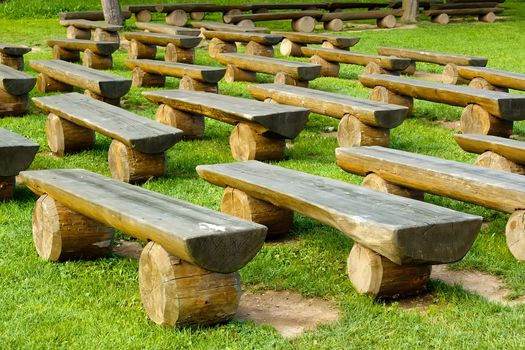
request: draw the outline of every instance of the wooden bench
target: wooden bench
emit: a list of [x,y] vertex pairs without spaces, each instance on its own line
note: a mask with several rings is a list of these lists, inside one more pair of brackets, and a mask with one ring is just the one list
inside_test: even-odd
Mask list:
[[255,25],[249,26],[244,26],[214,22],[199,22],[193,21],[190,25],[195,28],[200,28],[201,30],[206,29],[204,30],[227,31],[237,31],[242,32],[261,33],[265,33],[269,32],[268,28],[264,27],[255,27]]
[[383,56],[371,54],[366,54],[353,52],[346,50],[325,48],[313,47],[300,47],[302,56],[310,57],[310,62],[321,65],[321,76],[337,77],[340,69],[340,63],[351,64],[365,66],[365,73],[372,74],[398,74],[409,66],[411,61],[409,59],[389,56]]
[[462,80],[469,83],[470,87],[488,90],[508,92],[508,89],[512,89],[525,91],[525,74],[523,74],[495,69],[483,67],[467,66],[455,66],[450,69],[455,71],[453,75]]
[[224,22],[228,24],[235,24],[243,26],[254,26],[253,22],[262,21],[287,20],[292,20],[291,26],[294,31],[301,32],[312,32],[315,27],[315,20],[319,19],[323,16],[323,12],[317,11],[299,11],[297,12],[279,12],[265,13],[249,14],[227,15],[223,17]]
[[114,229],[148,242],[142,252],[139,263],[139,286],[142,303],[149,318],[155,323],[168,326],[207,325],[228,321],[236,313],[241,292],[240,278],[237,271],[254,257],[264,242],[266,231],[264,226],[242,220],[168,196],[118,181],[81,169],[25,171],[19,175],[23,184],[40,196],[35,205],[33,219],[33,240],[39,257],[49,261],[88,258],[92,259],[110,255]]
[[200,43],[201,38],[193,36],[173,35],[157,33],[135,32],[126,32],[122,34],[124,38],[130,41],[130,45],[128,53],[130,59],[155,59],[157,51],[157,46],[161,46],[165,47],[165,60],[173,62],[193,63],[195,55],[195,47]]
[[493,23],[496,18],[496,14],[504,11],[504,9],[499,7],[495,7],[489,8],[485,7],[483,8],[465,8],[443,9],[445,8],[437,9],[431,9],[423,12],[423,14],[431,18],[431,22],[439,24],[446,24],[450,21],[450,16],[478,16],[478,20],[482,22]]
[[226,65],[225,81],[229,82],[240,81],[247,81],[256,82],[256,72],[265,73],[275,75],[274,82],[290,85],[296,85],[306,87],[308,86],[308,81],[315,79],[320,75],[321,69],[320,65],[302,62],[251,55],[234,53],[228,53],[224,54],[217,54],[217,60],[222,64]]
[[153,23],[142,22],[138,22],[134,25],[139,29],[155,33],[167,34],[172,35],[199,36],[201,31],[197,29],[190,28],[184,27],[179,27],[165,24]]
[[[227,5],[219,5],[211,3],[173,3],[171,4],[161,4],[156,6],[157,13],[158,12],[166,13],[166,23],[177,26],[184,26],[188,20],[188,13],[192,20],[203,20],[205,13],[216,12],[227,12],[231,7]],[[237,5],[242,7],[244,5]]]
[[266,3],[250,4],[251,10],[254,13],[266,13],[272,10],[302,10],[313,11],[323,9],[328,9],[331,3],[327,2],[307,2],[303,3],[297,2],[284,3],[283,1],[278,3]]
[[[104,21],[105,19],[103,11],[74,11],[72,12],[59,12],[58,14],[59,20],[71,20],[82,19],[94,21]],[[131,12],[124,10],[122,12],[124,20],[131,18]]]
[[351,282],[357,291],[377,297],[393,297],[413,294],[425,289],[433,265],[453,262],[461,259],[471,246],[481,226],[481,218],[407,198],[389,195],[340,181],[291,170],[254,161],[198,166],[197,171],[200,177],[214,184],[225,187],[221,208],[222,212],[260,223],[268,227],[268,236],[287,233],[293,221],[293,211],[339,229],[355,242],[348,258],[348,274]]
[[34,88],[37,79],[28,74],[6,65],[0,64],[0,117],[5,116],[16,116],[25,114],[28,110],[29,106],[29,100],[28,93]]
[[208,50],[210,57],[215,58],[218,53],[233,53],[237,52],[236,42],[246,43],[245,53],[248,54],[269,57],[274,57],[274,51],[273,46],[279,43],[283,38],[282,36],[273,34],[241,32],[212,31],[202,30],[202,36],[210,41]]
[[407,107],[382,103],[340,94],[280,84],[254,84],[249,86],[249,92],[254,98],[268,102],[273,102],[307,108],[312,112],[340,119],[337,134],[339,146],[346,147],[369,145],[378,145],[389,146],[390,129],[396,127],[402,123],[408,112]]
[[253,100],[204,92],[181,90],[166,90],[141,93],[150,101],[160,104],[156,114],[157,121],[176,127],[184,131],[186,138],[202,138],[204,130],[204,116],[212,118],[235,126],[231,134],[229,141],[233,158],[240,160],[254,159],[261,160],[268,160],[283,159],[286,139],[294,139],[306,125],[309,112],[307,109],[282,105],[265,103]]
[[320,44],[324,47],[327,48],[348,49],[359,42],[360,38],[354,37],[327,34],[323,33],[310,33],[288,32],[273,31],[272,34],[280,35],[284,37],[280,46],[280,53],[284,56],[302,57],[303,56],[301,48],[309,44]]
[[80,60],[80,51],[83,51],[82,62],[84,66],[96,69],[111,69],[113,66],[112,54],[119,49],[119,42],[98,41],[75,39],[50,39],[46,41],[47,45],[51,47],[53,59],[61,60],[71,62],[75,62]]
[[387,103],[400,104],[412,108],[413,98],[452,105],[465,107],[460,120],[461,131],[465,133],[488,134],[508,137],[512,133],[513,121],[525,119],[525,96],[501,92],[484,90],[467,87],[452,85],[406,78],[388,75],[369,74],[363,74],[358,78],[364,86],[373,88],[370,99]]
[[18,70],[23,71],[24,67],[24,62],[23,55],[31,51],[32,49],[24,45],[15,45],[3,43],[0,43],[0,64],[6,65]]
[[57,156],[80,151],[92,148],[95,143],[95,131],[113,139],[108,154],[109,167],[113,177],[122,181],[136,183],[145,181],[152,177],[165,175],[166,169],[166,151],[182,138],[182,131],[178,129],[161,124],[122,109],[88,97],[78,93],[70,93],[37,98],[32,98],[35,105],[49,114],[46,124],[46,133],[50,150]]
[[0,128],[0,201],[9,199],[13,197],[16,181],[16,177],[20,171],[26,170],[32,162],[39,148],[39,145],[32,141],[18,134],[12,132],[3,128]]
[[142,22],[150,22],[152,18],[151,12],[157,12],[156,9],[157,4],[136,4],[138,5],[132,4],[134,5],[128,5],[124,6],[124,10],[128,11],[134,15],[137,23]]
[[213,67],[173,62],[166,62],[144,59],[138,60],[126,60],[125,63],[127,67],[133,70],[132,77],[132,86],[161,87],[165,85],[165,75],[180,78],[179,89],[213,92],[218,93],[218,81],[225,75],[225,69],[220,67]]
[[67,38],[72,39],[81,39],[90,40],[93,36],[93,40],[98,41],[103,41],[120,42],[118,32],[122,29],[122,25],[114,25],[103,22],[92,21],[83,19],[77,19],[75,20],[61,20],[60,24],[67,28]]
[[71,63],[59,60],[30,60],[30,67],[35,71],[40,73],[37,78],[37,90],[41,93],[62,91],[63,92],[71,92],[74,86],[85,90],[85,94],[91,97],[111,104],[120,105],[120,98],[128,92],[131,86],[131,80]]
[[507,244],[512,254],[519,260],[525,260],[525,241],[523,237],[525,233],[524,203],[525,199],[525,180],[524,176],[464,163],[387,148],[376,146],[365,147],[337,148],[336,153],[337,164],[344,170],[365,177],[362,184],[376,190],[400,195],[411,196],[415,195],[422,199],[422,191],[471,203],[511,214],[506,228]]
[[373,10],[369,11],[361,11],[339,12],[325,13],[320,19],[324,26],[324,30],[337,31],[342,31],[344,26],[343,21],[358,20],[376,19],[376,23],[379,28],[393,28],[396,24],[396,17],[402,16],[402,10]]

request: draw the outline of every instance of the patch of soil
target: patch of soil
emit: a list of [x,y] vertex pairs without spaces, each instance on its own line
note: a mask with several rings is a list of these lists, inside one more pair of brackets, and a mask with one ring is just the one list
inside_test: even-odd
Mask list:
[[301,335],[304,331],[315,329],[318,325],[330,323],[337,321],[339,317],[339,313],[337,307],[332,303],[324,300],[314,299],[305,299],[299,294],[287,291],[267,291],[262,293],[255,293],[247,292],[243,293],[235,319],[245,321],[253,321],[259,325],[263,324],[273,326],[283,337],[295,337]]
[[421,312],[425,312],[430,305],[434,304],[435,300],[432,293],[424,293],[419,295],[411,297],[399,299],[395,300],[401,309],[408,310],[413,310]]
[[444,128],[459,131],[460,129],[460,121],[435,121],[434,124]]
[[143,248],[139,242],[133,241],[128,241],[118,240],[116,246],[114,246],[112,250],[114,254],[122,257],[135,259],[139,259],[142,252]]

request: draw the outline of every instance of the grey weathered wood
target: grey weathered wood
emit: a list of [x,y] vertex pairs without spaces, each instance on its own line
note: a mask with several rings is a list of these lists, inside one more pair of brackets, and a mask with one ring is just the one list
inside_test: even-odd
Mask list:
[[136,40],[143,43],[148,44],[162,46],[166,46],[170,43],[178,47],[189,49],[196,47],[200,43],[201,39],[200,37],[180,35],[173,35],[158,33],[136,32],[126,32],[121,34],[128,40]]
[[244,27],[231,24],[220,23],[216,22],[203,22],[193,21],[189,24],[195,28],[204,28],[208,30],[228,31],[232,31],[261,33],[265,33],[269,31],[268,28],[262,27],[253,27],[255,28],[248,27]]
[[2,43],[0,43],[0,53],[3,53],[7,55],[14,56],[21,56],[33,50],[29,47],[22,45],[17,45]]
[[289,9],[294,10],[292,9],[308,10],[313,8],[322,9],[328,9],[331,3],[327,2],[308,2],[302,3],[298,2],[290,3],[279,2],[275,3],[267,3],[251,4],[251,11],[262,9],[271,10],[284,10]]
[[17,175],[20,171],[27,169],[32,162],[39,148],[38,144],[20,135],[0,127],[0,176],[5,177]]
[[428,264],[452,262],[461,259],[470,247],[478,232],[481,224],[481,218],[410,199],[386,194],[332,179],[312,175],[253,161],[225,164],[197,166],[199,176],[216,185],[233,187],[245,192],[249,195],[277,206],[283,207],[313,218],[338,229],[359,243],[401,265],[405,264],[424,263]]
[[186,75],[194,79],[209,83],[216,83],[225,75],[225,69],[220,67],[214,67],[189,64],[174,62],[170,62],[147,59],[130,59],[125,61],[126,66],[131,69],[138,67],[144,71],[150,73],[181,78]]
[[264,226],[242,220],[168,196],[118,181],[81,169],[25,171],[20,174],[21,182],[38,194],[46,193],[72,210],[143,240],[152,239],[173,255],[210,271],[226,273],[238,270],[253,258],[263,244],[266,233]]
[[445,3],[447,4],[440,3],[432,4],[430,5],[430,9],[434,10],[447,9],[452,9],[475,8],[493,8],[497,6],[499,2],[463,2],[459,3]]
[[238,9],[244,11],[251,9],[251,4],[226,5],[222,5],[210,3],[169,3],[165,4],[161,4],[155,5],[156,12],[163,12],[168,13],[177,10],[182,10],[186,12],[225,12],[231,9]]
[[0,64],[0,89],[4,90],[10,94],[16,96],[23,95],[29,92],[35,86],[36,82],[36,78],[26,73],[17,70],[8,66]]
[[336,1],[338,2],[331,1],[328,8],[331,11],[338,9],[360,8],[373,9],[387,7],[392,3],[386,2],[342,2]]
[[477,77],[481,77],[491,84],[500,87],[505,87],[513,89],[525,91],[525,74],[518,73],[483,67],[465,66],[458,66],[457,69],[458,75],[466,79],[471,80]]
[[[95,21],[101,21],[105,20],[104,15],[102,11],[78,11],[76,12],[59,12],[58,15],[59,19],[62,20],[83,19]],[[132,15],[130,11],[123,11],[123,15],[125,19],[129,19]]]
[[64,49],[74,51],[83,51],[87,49],[91,50],[94,53],[105,56],[109,56],[119,48],[119,42],[111,42],[99,41],[76,39],[46,39],[46,44],[51,47],[57,45]]
[[454,137],[459,146],[466,151],[480,154],[486,151],[492,151],[518,164],[525,164],[525,142],[507,138],[489,135],[471,134],[456,134]]
[[371,11],[361,11],[339,12],[325,13],[319,20],[322,22],[326,22],[330,21],[334,19],[349,20],[374,19],[383,18],[387,16],[392,15],[398,17],[402,16],[402,10],[373,10]]
[[368,87],[383,86],[389,90],[397,94],[409,96],[420,99],[436,102],[459,106],[465,106],[468,104],[478,104],[491,114],[500,118],[507,120],[521,120],[525,119],[525,96],[501,92],[478,89],[467,87],[413,79],[381,74],[362,74],[359,79],[363,85]]
[[380,47],[377,50],[378,54],[392,56],[403,57],[415,61],[439,64],[439,65],[454,64],[460,66],[466,65],[471,66],[485,66],[489,62],[487,58],[472,56],[454,54],[450,53],[411,49],[402,48]]
[[172,26],[173,25],[155,23],[147,22],[136,22],[135,25],[138,29],[147,30],[151,32],[158,33],[173,35],[200,36],[200,30],[191,28]]
[[386,180],[399,185],[459,200],[510,213],[524,208],[525,194],[525,176],[449,160],[392,149],[375,146],[366,147],[336,148],[336,158],[338,163],[345,170],[363,176],[372,172],[377,174]]
[[451,16],[456,15],[480,15],[490,13],[500,13],[504,11],[504,9],[499,7],[493,8],[472,8],[450,9],[445,9],[427,10],[422,13],[428,16],[433,16],[438,15],[443,13]]
[[232,124],[236,124],[239,122],[251,122],[259,124],[278,135],[291,139],[295,138],[305,126],[307,121],[309,110],[302,108],[275,104],[271,104],[243,98],[203,92],[180,90],[162,90],[160,91],[149,91],[141,93],[149,100],[158,103],[164,103],[170,105],[174,108],[180,110],[203,115]]
[[153,4],[142,4],[134,5],[136,4],[132,4],[124,6],[124,9],[132,13],[137,13],[141,11],[145,10],[153,12],[156,12],[156,7],[159,5]]
[[42,97],[32,99],[36,106],[80,126],[91,129],[118,141],[140,152],[147,153],[160,153],[166,151],[182,138],[183,131],[134,114],[123,109],[91,98],[78,93],[68,93],[64,94]]
[[229,15],[225,15],[223,18],[224,22],[228,24],[233,23],[237,23],[243,20],[250,20],[255,22],[260,21],[283,20],[290,20],[297,19],[308,16],[315,18],[320,18],[323,16],[323,12],[319,11],[301,11],[297,12],[279,12],[263,13],[251,14]]
[[207,39],[217,38],[223,41],[230,42],[248,42],[253,41],[259,43],[263,45],[276,45],[283,39],[282,35],[259,33],[240,32],[218,31],[210,31],[206,30],[202,31],[202,35]]
[[340,94],[281,84],[253,84],[249,86],[249,91],[252,96],[260,101],[269,98],[278,103],[308,108],[315,113],[326,115],[340,119],[347,114],[355,116],[366,124],[384,128],[393,128],[401,124],[405,118],[409,109],[403,106],[382,103]]
[[81,19],[77,19],[75,20],[62,20],[58,23],[64,27],[73,26],[77,28],[88,29],[95,29],[99,28],[105,31],[112,32],[117,32],[122,29],[122,25],[116,25],[110,24],[103,22],[93,21]]
[[272,31],[272,34],[280,35],[288,39],[293,42],[303,44],[321,44],[324,42],[328,42],[339,48],[347,48],[353,46],[359,42],[360,38],[322,33],[314,33],[292,32]]
[[89,90],[109,99],[116,99],[121,97],[127,93],[131,86],[131,80],[108,73],[98,71],[94,69],[67,62],[60,60],[31,60],[30,65],[32,69],[50,76],[51,78],[67,84]]

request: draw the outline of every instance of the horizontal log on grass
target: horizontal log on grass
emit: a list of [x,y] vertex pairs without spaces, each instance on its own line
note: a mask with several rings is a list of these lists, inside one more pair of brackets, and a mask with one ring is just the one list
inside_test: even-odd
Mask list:
[[328,9],[330,2],[307,2],[303,3],[297,2],[289,3],[285,3],[279,2],[281,3],[265,3],[251,4],[250,6],[252,11],[261,10],[261,9],[268,10],[296,9],[304,10],[308,10],[313,8],[322,9]]
[[12,56],[21,56],[31,51],[32,50],[31,48],[24,45],[17,45],[2,43],[0,43],[0,53]]
[[323,16],[323,12],[317,11],[300,11],[298,12],[277,12],[267,13],[249,14],[231,15],[227,15],[223,17],[225,23],[237,23],[245,19],[250,20],[255,22],[258,21],[284,20],[299,19],[307,16],[315,18],[320,18]]
[[525,74],[506,71],[483,67],[457,66],[456,68],[459,76],[465,79],[471,80],[478,77],[482,78],[491,84],[498,87],[502,87],[525,91]]
[[493,8],[473,8],[453,9],[449,9],[429,10],[422,12],[428,16],[435,16],[441,14],[445,14],[453,16],[454,15],[481,15],[491,13],[500,13],[504,11],[504,9],[499,7]]
[[170,43],[178,47],[188,49],[196,47],[200,43],[201,39],[200,37],[180,35],[179,36],[159,33],[135,32],[126,32],[121,34],[128,40],[135,40],[142,43],[151,45],[166,46]]
[[98,28],[110,32],[117,32],[121,30],[124,26],[110,24],[103,22],[92,21],[83,19],[78,19],[76,20],[62,20],[58,23],[64,27],[73,26],[77,28],[88,29],[96,29]]
[[384,55],[401,57],[410,59],[414,61],[440,64],[438,65],[454,64],[460,66],[485,66],[489,62],[487,58],[473,56],[461,55],[449,53],[420,50],[402,48],[380,47],[377,50],[378,54]]
[[352,37],[340,35],[336,35],[323,33],[312,33],[290,32],[272,31],[272,34],[280,35],[295,43],[304,44],[321,44],[325,42],[329,42],[334,46],[341,49],[346,48],[353,46],[359,42],[360,38],[356,37]]
[[465,151],[480,154],[486,151],[492,151],[518,164],[525,164],[525,142],[496,136],[472,134],[456,134],[454,137],[459,146]]
[[26,94],[34,87],[37,79],[33,76],[10,67],[2,64],[0,64],[0,89],[5,91],[11,95],[18,96]]
[[0,127],[0,177],[16,176],[21,171],[27,169],[33,160],[39,148],[38,144],[20,135]]
[[462,2],[460,3],[454,3],[440,4],[442,3],[431,4],[430,7],[431,10],[454,9],[459,9],[470,8],[468,9],[477,8],[494,8],[499,4],[496,2]]
[[144,59],[137,59],[135,60],[126,60],[125,63],[128,68],[132,69],[138,67],[142,70],[149,73],[177,77],[181,78],[185,75],[197,80],[209,83],[216,83],[225,75],[225,68],[204,66],[191,64]]
[[398,17],[402,16],[402,10],[376,10],[378,11],[348,12],[335,12],[326,14],[325,12],[320,19],[321,22],[328,22],[334,19],[339,19],[344,21],[347,20],[377,19],[386,17],[390,15]]
[[221,5],[210,3],[172,3],[170,4],[159,4],[155,5],[157,12],[161,12],[168,13],[177,10],[182,10],[186,12],[225,12],[231,9],[238,9],[242,11],[247,11],[251,9],[251,4],[227,5]]
[[276,45],[283,39],[282,35],[259,33],[236,32],[220,31],[211,31],[205,30],[201,33],[206,39],[210,39],[215,38],[228,42],[248,42],[252,41],[264,45]]
[[88,40],[74,39],[46,39],[46,44],[51,47],[58,46],[66,50],[75,51],[82,51],[89,50],[94,53],[105,56],[109,56],[114,52],[119,49],[119,42],[109,42]]
[[[79,11],[77,12],[58,12],[59,20],[64,20],[83,19],[95,21],[103,21],[105,20],[103,11]],[[125,19],[129,19],[131,17],[132,13],[129,11],[124,10],[122,14]]]
[[370,2],[366,1],[368,2],[330,2],[329,5],[328,9],[331,11],[338,9],[359,8],[373,9],[387,7],[391,4],[387,2]]
[[189,24],[195,28],[203,28],[208,30],[225,31],[251,32],[258,33],[265,33],[269,32],[268,28],[262,27],[246,27],[229,24],[214,22],[197,22],[193,21]]
[[155,23],[145,22],[136,22],[135,25],[138,29],[147,30],[150,32],[167,34],[174,35],[199,36],[200,30],[191,28],[172,26],[173,25]]

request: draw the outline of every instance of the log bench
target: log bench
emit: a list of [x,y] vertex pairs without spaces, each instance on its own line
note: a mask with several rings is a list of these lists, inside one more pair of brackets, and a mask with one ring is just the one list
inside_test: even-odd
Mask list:
[[226,15],[223,18],[224,22],[228,24],[236,24],[242,26],[255,26],[253,22],[262,21],[287,20],[291,20],[291,26],[294,31],[301,32],[312,32],[315,27],[315,21],[323,16],[323,12],[319,11],[300,11],[296,12],[278,12],[266,13],[248,14]]
[[230,24],[221,23],[217,22],[202,22],[192,21],[190,25],[194,28],[198,28],[202,30],[227,31],[233,31],[253,33],[265,33],[269,32],[268,28],[262,27],[255,27],[254,25],[250,26],[242,26]]
[[523,74],[495,69],[483,67],[469,66],[456,66],[450,68],[454,70],[454,74],[457,78],[469,83],[470,87],[488,90],[508,92],[508,89],[512,89],[525,91],[525,74]]
[[297,2],[284,3],[283,1],[278,3],[258,3],[250,4],[251,11],[254,13],[266,13],[272,10],[302,10],[313,11],[323,9],[328,9],[331,3],[327,2],[307,2],[303,3]]
[[208,50],[210,58],[216,58],[217,53],[233,53],[237,52],[236,42],[246,43],[245,53],[247,54],[269,57],[274,57],[274,51],[273,46],[279,43],[284,38],[280,35],[260,33],[218,31],[214,31],[202,30],[202,36],[210,41]]
[[348,274],[351,282],[357,291],[376,297],[394,297],[410,295],[424,290],[433,264],[443,264],[460,260],[470,248],[480,228],[481,218],[411,199],[386,194],[340,181],[291,170],[254,161],[196,166],[200,177],[216,185],[225,187],[221,205],[222,212],[260,223],[268,227],[268,235],[281,235],[289,231],[293,218],[293,211],[338,229],[355,241],[348,258]]
[[502,171],[444,159],[376,146],[364,147],[340,148],[336,149],[336,156],[337,164],[345,171],[366,177],[363,181],[363,185],[381,191],[406,196],[422,198],[422,191],[478,205],[511,214],[506,227],[507,244],[512,255],[520,260],[525,260],[525,213],[524,209],[525,193],[525,176],[509,173]]
[[52,55],[53,59],[71,62],[76,62],[80,60],[80,51],[83,51],[82,60],[83,65],[90,68],[99,69],[111,69],[113,66],[112,54],[119,49],[119,42],[85,40],[79,39],[50,39],[45,41],[47,45],[52,48]]
[[504,9],[499,7],[485,7],[483,8],[465,8],[443,9],[445,8],[437,9],[432,9],[424,11],[423,10],[423,14],[431,18],[431,22],[439,24],[447,24],[450,20],[450,16],[477,16],[479,21],[489,23],[493,23],[496,19],[496,14],[500,13],[504,11]]
[[166,24],[153,23],[143,22],[138,22],[135,24],[136,28],[149,32],[165,34],[174,35],[199,36],[201,31],[197,29],[184,27],[180,27]]
[[0,127],[0,201],[9,199],[13,197],[16,181],[16,176],[22,171],[27,169],[32,162],[39,148],[39,145],[32,141],[20,135]]
[[182,131],[178,129],[161,124],[122,109],[88,97],[78,93],[67,93],[58,95],[34,98],[33,101],[37,107],[49,113],[45,128],[49,147],[53,154],[57,156],[93,148],[95,141],[95,131],[112,139],[108,154],[109,167],[113,177],[121,181],[135,183],[143,182],[153,177],[166,175],[166,151],[182,138]]
[[249,86],[249,92],[254,98],[268,102],[273,102],[307,108],[312,112],[340,119],[337,134],[338,143],[342,147],[347,147],[369,145],[377,145],[388,146],[390,138],[390,129],[396,127],[402,123],[408,112],[408,108],[402,106],[382,103],[340,94],[281,84],[254,84]]
[[28,110],[29,106],[29,99],[28,95],[35,85],[36,81],[36,78],[28,74],[6,65],[0,64],[0,117],[7,116],[17,116],[25,114]]
[[[94,21],[105,21],[105,19],[103,11],[75,11],[71,12],[59,12],[58,14],[59,20],[71,20],[82,19]],[[131,18],[131,12],[124,10],[122,13],[124,19],[128,19]]]
[[166,90],[141,93],[150,101],[160,104],[156,114],[156,119],[160,122],[173,126],[184,131],[185,137],[190,138],[202,138],[204,130],[204,116],[218,120],[235,126],[229,138],[230,148],[234,159],[241,160],[253,159],[262,160],[275,160],[284,158],[285,139],[294,139],[306,125],[309,110],[301,108],[275,104],[270,104],[242,98],[211,93],[182,90]]
[[135,32],[126,32],[122,34],[124,38],[130,41],[130,45],[128,55],[130,59],[155,59],[157,51],[157,46],[165,47],[165,61],[189,63],[193,63],[195,56],[195,47],[200,43],[201,38],[193,36],[163,34],[159,33]]
[[321,66],[316,64],[265,57],[252,55],[233,53],[216,54],[217,60],[226,67],[225,81],[229,82],[240,81],[245,81],[256,82],[256,72],[275,75],[274,82],[277,83],[307,87],[309,81],[319,77],[321,70]]
[[128,92],[131,86],[131,80],[121,77],[71,63],[59,60],[30,60],[30,67],[35,71],[40,73],[37,78],[37,90],[42,93],[59,91],[64,92],[71,92],[74,86],[85,90],[85,94],[93,98],[115,105],[120,105],[120,98]]
[[209,325],[226,322],[233,317],[237,309],[241,292],[240,278],[237,271],[254,257],[264,242],[266,231],[264,226],[233,217],[171,197],[118,181],[81,169],[25,171],[20,174],[21,182],[39,196],[33,212],[33,240],[38,255],[46,261],[61,261],[73,259],[93,259],[108,256],[111,252],[115,228],[140,240],[149,241],[144,248],[140,257],[138,282],[142,303],[148,317],[157,324],[166,326]]
[[376,25],[380,28],[393,28],[396,24],[396,17],[402,16],[402,10],[372,10],[370,11],[361,11],[339,12],[326,13],[319,19],[323,24],[325,30],[336,31],[342,31],[344,27],[343,21],[359,20],[376,19]]
[[157,87],[164,87],[166,75],[181,79],[178,89],[213,92],[218,93],[218,81],[225,75],[225,69],[220,67],[213,67],[173,62],[167,62],[146,59],[126,60],[125,63],[127,67],[133,70],[132,77],[132,86]]
[[24,67],[24,62],[23,55],[31,51],[32,49],[24,45],[17,45],[2,43],[0,43],[0,64],[6,65],[18,70],[23,71]]
[[59,24],[67,28],[67,38],[72,39],[83,39],[90,40],[93,36],[93,40],[98,41],[120,42],[118,32],[122,29],[122,25],[115,25],[104,22],[100,22],[81,19],[77,19],[75,20],[61,20]]
[[485,134],[508,137],[512,133],[513,121],[525,119],[525,96],[519,95],[440,83],[387,75],[370,74],[362,74],[359,79],[363,85],[373,89],[370,99],[387,103],[400,104],[412,108],[414,98],[457,106],[465,107],[460,120],[461,132],[466,133]]
[[359,42],[360,38],[354,37],[335,35],[320,33],[282,32],[278,31],[273,31],[272,34],[280,35],[284,37],[280,46],[280,53],[284,56],[302,57],[303,56],[301,48],[309,44],[319,44],[326,48],[348,49]]

